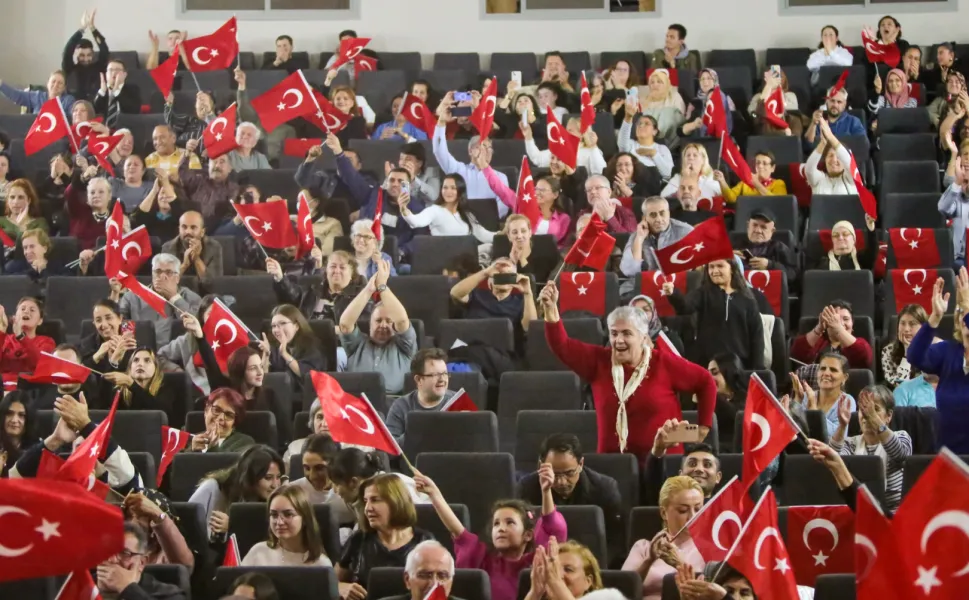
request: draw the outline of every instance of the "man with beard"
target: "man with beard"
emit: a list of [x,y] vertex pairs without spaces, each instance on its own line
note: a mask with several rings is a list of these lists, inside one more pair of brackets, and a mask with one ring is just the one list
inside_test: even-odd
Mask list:
[[743,261],[745,270],[783,270],[787,275],[789,285],[797,278],[798,272],[797,268],[798,262],[796,256],[786,244],[773,238],[776,218],[770,208],[761,208],[756,210],[751,214],[747,224],[747,238],[735,245],[735,253]]
[[[61,69],[66,75],[66,81],[68,92],[78,100],[93,100],[100,87],[101,75],[105,72],[110,55],[109,49],[104,38],[95,26],[94,20],[96,13],[96,9],[89,14],[86,10],[82,16],[81,21],[81,28],[76,31],[68,41],[64,49]],[[98,47],[98,55],[95,61],[94,44],[83,36],[87,31],[91,31],[91,35]]]
[[[847,112],[848,91],[843,88],[835,92],[833,87],[828,90],[825,106],[818,109],[813,116],[813,123],[817,123],[819,118],[826,118],[833,135],[839,139],[848,136],[866,136],[865,128],[859,119]],[[809,148],[813,149],[822,138],[819,125],[814,125],[807,128],[804,136]]]
[[701,195],[698,176],[694,173],[684,172],[681,176],[677,197],[680,205],[679,209],[672,211],[672,216],[679,221],[695,226],[708,219],[716,217],[716,213],[697,207]]
[[687,235],[694,227],[676,219],[671,218],[669,202],[661,196],[651,196],[644,200],[642,206],[642,219],[624,248],[620,265],[620,272],[630,278],[641,272],[659,270],[659,265],[654,252],[677,242]]
[[[689,476],[700,484],[706,499],[711,498],[722,479],[720,459],[709,444],[702,443],[686,446],[682,459],[678,475]],[[647,458],[643,480],[644,486],[642,500],[644,504],[651,505],[657,501],[660,489],[666,478],[664,471],[663,459],[668,449],[674,445],[667,441],[667,436],[683,422],[672,418],[657,431],[652,450]]]
[[[198,205],[207,229],[216,230],[225,221],[230,221],[233,211],[230,203],[238,196],[239,184],[230,178],[232,171],[227,154],[208,161],[207,172],[190,169],[189,153],[181,157],[179,165],[179,178],[186,193],[194,204]],[[189,142],[188,152],[194,151],[194,140]],[[192,161],[198,160],[195,155],[191,153]]]
[[[377,271],[367,284],[342,313],[339,324],[341,344],[347,353],[347,372],[377,372],[383,374],[387,394],[400,394],[404,386],[404,378],[410,370],[410,364],[418,345],[417,337],[404,307],[387,285],[390,274],[390,264],[378,256],[373,259],[377,265]],[[380,299],[371,313],[369,336],[362,333],[357,325],[358,320],[374,295],[378,294]]]
[[222,252],[222,246],[217,242],[207,237],[202,214],[193,210],[184,213],[179,220],[179,232],[178,237],[162,245],[162,252],[183,257],[180,269],[182,276],[195,275],[202,281],[223,275]]
[[416,386],[416,390],[396,399],[389,410],[387,418],[387,427],[398,443],[403,447],[406,430],[407,416],[408,412],[439,412],[457,392],[448,389],[449,377],[446,352],[438,348],[428,348],[417,351],[410,363],[410,372],[414,379]]

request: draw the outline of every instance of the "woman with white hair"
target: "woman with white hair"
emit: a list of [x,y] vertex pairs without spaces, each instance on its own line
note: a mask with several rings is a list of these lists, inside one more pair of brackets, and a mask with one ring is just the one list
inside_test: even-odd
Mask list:
[[75,171],[71,183],[65,192],[65,202],[70,219],[69,235],[78,239],[78,247],[82,250],[93,248],[98,237],[105,236],[105,223],[110,214],[111,184],[103,177],[95,176],[98,170],[97,165],[79,166]]
[[864,248],[858,250],[856,240],[856,231],[854,225],[846,220],[835,223],[831,230],[831,248],[819,260],[813,268],[817,269],[838,271],[843,270],[873,270],[877,254],[878,244],[875,232],[875,220],[866,215],[867,232],[864,241]]
[[559,316],[558,305],[559,292],[554,282],[550,281],[539,295],[544,309],[546,339],[554,354],[580,377],[591,384],[597,417],[598,440],[597,453],[631,452],[643,463],[652,447],[657,430],[669,419],[682,419],[678,392],[697,395],[701,438],[706,436],[712,423],[716,399],[716,382],[706,370],[652,343],[649,337],[649,322],[642,310],[628,306],[617,308],[607,317],[610,347],[602,347],[569,338]]
[[397,276],[393,261],[389,254],[382,252],[383,241],[385,237],[382,224],[380,227],[381,235],[378,241],[372,230],[374,222],[370,219],[359,219],[351,225],[351,240],[357,265],[357,272],[368,280],[376,274],[378,264],[374,259],[377,255],[390,265],[391,276]]
[[250,122],[242,122],[236,128],[236,138],[237,148],[228,154],[229,162],[234,172],[239,172],[249,170],[272,169],[265,154],[254,149],[261,138],[261,132],[258,126]]

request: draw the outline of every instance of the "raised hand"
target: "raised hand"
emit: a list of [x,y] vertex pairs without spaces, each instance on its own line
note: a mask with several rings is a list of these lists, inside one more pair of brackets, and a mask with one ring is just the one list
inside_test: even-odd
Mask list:
[[950,292],[943,293],[944,281],[940,276],[936,281],[933,287],[932,306],[932,312],[929,318],[929,322],[933,327],[937,327],[945,313],[948,307],[950,296]]
[[849,400],[846,396],[842,396],[838,401],[838,416],[839,424],[846,429],[850,423],[851,409]]
[[538,296],[543,306],[547,308],[557,306],[559,294],[556,285],[553,281],[548,281]]
[[540,487],[543,493],[551,489],[554,482],[554,472],[551,463],[542,463],[538,470],[538,472]]

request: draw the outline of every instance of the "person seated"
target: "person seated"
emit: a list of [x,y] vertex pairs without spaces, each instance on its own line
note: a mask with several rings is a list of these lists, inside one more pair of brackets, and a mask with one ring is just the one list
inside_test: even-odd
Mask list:
[[699,483],[687,476],[677,475],[666,480],[659,493],[659,511],[664,529],[651,540],[641,539],[635,542],[623,564],[622,570],[636,572],[643,580],[643,600],[660,600],[664,576],[674,572],[682,564],[690,565],[691,570],[702,570],[705,562],[685,526],[704,505],[704,493]]
[[177,237],[163,244],[161,251],[167,254],[183,257],[179,268],[181,276],[196,276],[199,280],[204,282],[223,275],[223,249],[220,243],[206,235],[206,229],[201,212],[190,210],[179,216],[179,232]]
[[[467,184],[459,174],[448,174],[443,180],[438,200],[433,204],[424,207],[418,214],[414,214],[409,207],[411,196],[406,190],[402,190],[397,199],[400,213],[409,226],[415,230],[429,228],[431,235],[438,236],[462,236],[473,235],[480,244],[491,244],[495,234],[482,227],[470,208],[467,193]],[[494,179],[496,185],[503,185],[489,165],[485,164],[482,170],[489,179]],[[499,195],[504,203],[508,200]]]
[[[721,185],[715,180],[706,149],[700,144],[692,143],[686,145],[681,152],[681,172],[685,174],[690,173],[698,181],[699,195],[697,199],[703,198],[708,199],[721,195]],[[661,196],[668,198],[676,196],[680,186],[681,173],[676,173],[669,181],[664,189],[660,192]]]
[[671,218],[669,202],[661,196],[651,196],[644,200],[642,206],[642,219],[629,239],[623,251],[619,269],[621,273],[628,277],[632,277],[644,271],[658,271],[660,268],[655,256],[655,251],[666,247],[679,241],[692,231],[693,227],[687,223]]
[[59,69],[52,72],[48,78],[45,90],[26,90],[18,89],[5,82],[0,82],[0,94],[30,113],[36,114],[40,112],[41,107],[51,98],[57,98],[65,113],[70,112],[75,100],[74,96],[66,92],[65,73]]
[[335,135],[343,146],[349,146],[350,140],[355,139],[368,139],[367,131],[369,123],[372,127],[375,116],[368,105],[364,111],[363,103],[366,99],[355,94],[352,88],[346,85],[338,85],[330,87],[338,72],[330,69],[327,73],[322,90],[324,96],[328,98],[332,105],[347,118],[347,124]]
[[388,430],[402,448],[403,447],[406,433],[407,415],[412,412],[440,412],[449,401],[455,396],[456,392],[449,389],[449,372],[447,366],[447,352],[438,348],[426,348],[416,351],[410,363],[410,374],[414,380],[416,389],[395,399],[388,412],[386,423]]
[[[231,201],[238,196],[239,186],[231,177],[232,170],[227,156],[225,155],[209,160],[206,171],[189,169],[189,154],[184,154],[179,164],[177,176],[187,197],[195,206],[200,208],[207,230],[217,231],[221,225],[231,220],[232,212]],[[194,149],[194,140],[189,142],[188,147]]]
[[713,172],[713,178],[719,185],[719,193],[729,205],[736,203],[738,196],[764,196],[777,195],[784,196],[788,194],[785,180],[772,178],[776,167],[776,161],[773,153],[767,149],[755,153],[754,175],[753,180],[754,188],[741,181],[733,187],[729,187],[723,172],[718,170]]
[[674,218],[691,225],[695,226],[708,219],[717,217],[718,213],[708,210],[698,208],[698,204],[701,199],[700,179],[692,171],[685,171],[679,182],[677,195],[678,199],[673,201],[679,206],[673,209],[671,213]]
[[[659,171],[655,166],[648,167],[630,152],[617,152],[609,161],[606,168],[602,173],[612,184],[612,194],[622,202],[625,207],[632,208],[633,197],[648,197],[658,195],[665,184]],[[573,198],[576,209],[584,208],[576,204],[581,198]]]
[[[516,339],[520,339],[523,334],[528,328],[531,321],[538,318],[532,292],[531,281],[527,275],[517,273],[517,266],[507,258],[499,258],[488,267],[456,283],[450,290],[450,296],[454,301],[467,307],[465,317],[469,319],[486,318],[508,318],[516,332]],[[510,284],[504,283],[496,284],[494,280],[497,274],[516,275],[515,283]],[[481,284],[487,280],[487,289],[482,289]]]
[[[338,43],[333,54],[322,68],[328,71],[332,69],[332,65],[340,57],[340,45],[344,40],[357,38],[358,36],[354,30],[343,30],[338,35]],[[354,61],[347,61],[336,69],[339,71],[344,71],[348,74],[351,81],[356,81]]]
[[[498,137],[512,139],[526,139],[526,135],[530,133],[531,137],[536,143],[547,144],[547,117],[539,111],[537,98],[531,93],[520,91],[516,82],[509,81],[506,95],[498,101],[494,123],[498,131],[491,137]],[[445,133],[448,139],[455,137],[456,124],[449,122]]]
[[[671,146],[675,146],[677,142],[676,133],[684,120],[685,104],[676,87],[671,84],[668,72],[665,68],[656,69],[649,77],[648,88],[646,95],[640,94],[641,114],[650,116],[654,118],[656,131],[655,136],[665,141]],[[634,108],[627,99],[627,117],[630,110]]]
[[238,600],[242,599],[251,600],[280,600],[280,597],[271,578],[266,574],[259,572],[249,572],[243,574],[236,578],[228,589],[232,591],[232,595],[223,598],[222,600]]
[[95,111],[100,115],[104,116],[104,125],[110,129],[116,128],[120,115],[125,114],[136,115],[141,113],[141,93],[137,85],[126,81],[127,75],[125,64],[120,60],[112,58],[108,62],[105,74],[101,77],[101,84],[97,94],[93,100]]
[[[697,95],[689,104],[684,115],[685,120],[678,131],[679,137],[710,137],[707,128],[703,123],[703,117],[706,111],[706,106],[711,94],[720,85],[718,73],[709,67],[700,71],[698,78]],[[719,90],[719,99],[725,116],[728,136],[733,130],[733,114],[737,109],[731,97],[725,91]]]
[[319,341],[308,322],[298,308],[289,304],[281,304],[272,309],[271,330],[274,343],[270,344],[265,335],[259,343],[260,351],[268,357],[269,372],[287,372],[294,391],[300,393],[310,371],[327,371],[327,360],[319,348]]
[[860,252],[857,248],[856,232],[854,227],[849,221],[838,221],[831,229],[831,250],[821,256],[818,261],[812,268],[823,270],[838,271],[843,270],[869,270],[874,268],[878,245],[875,230],[875,220],[866,215],[867,232],[865,234],[864,247]]
[[[677,568],[675,576],[676,584],[680,597],[689,599],[696,598],[715,600],[740,600],[757,599],[754,587],[746,576],[729,564],[714,561],[707,563],[702,570],[702,574],[698,576],[693,566],[689,564],[682,564]],[[805,595],[801,598],[814,597]],[[799,593],[802,587],[798,585]]]
[[275,39],[275,57],[272,62],[264,62],[263,69],[271,69],[284,70],[291,74],[301,69],[309,69],[310,67],[307,55],[294,55],[294,45],[292,37],[288,35],[281,35]]
[[[866,132],[861,120],[847,112],[848,91],[844,88],[835,91],[833,86],[826,91],[825,105],[816,110],[812,115],[811,123],[805,129],[804,138],[809,148],[815,146],[822,141],[827,141],[827,132],[830,132],[831,136],[837,138],[848,136],[865,136]],[[822,131],[822,121],[824,121],[827,129]]]
[[[908,48],[902,57],[901,66],[907,77],[909,82],[914,86],[917,84],[924,84],[924,80],[926,72],[922,70],[921,64],[922,60],[922,49],[917,45],[913,45]],[[920,105],[927,105],[929,102],[928,98],[918,98]],[[924,95],[928,96],[928,89]]]
[[560,96],[564,96],[565,93],[561,86],[554,82],[547,81],[540,83],[536,89],[536,97],[538,104],[538,112],[542,115],[546,115],[550,109],[556,118],[560,123],[564,121],[569,112],[567,106],[561,106]]
[[[301,488],[311,504],[329,504],[332,511],[336,513],[337,523],[353,522],[354,518],[353,512],[336,491],[333,483],[328,474],[329,465],[340,450],[340,444],[334,442],[328,434],[318,431],[305,438],[290,444],[290,448],[299,443],[296,453],[302,457],[302,478],[295,479],[298,474],[294,472],[289,473],[291,485]],[[314,403],[317,407],[316,413],[324,424],[317,399]]]
[[111,394],[112,398],[115,392],[121,392],[118,410],[159,410],[173,416],[177,398],[181,391],[165,385],[164,375],[152,348],[140,347],[133,352],[128,363],[127,372],[113,371],[106,372],[103,376],[104,380],[115,387]]
[[517,484],[517,497],[534,506],[542,505],[543,492],[541,481],[541,469],[543,465],[551,465],[554,477],[551,490],[555,506],[574,505],[592,505],[601,507],[606,523],[606,537],[612,549],[618,549],[624,537],[622,503],[618,482],[612,477],[595,471],[584,465],[583,449],[578,437],[569,433],[557,433],[548,436],[543,440],[539,449],[537,471],[528,473]]
[[48,261],[48,255],[52,248],[52,243],[45,229],[26,229],[20,236],[20,244],[24,258],[11,260],[4,265],[3,272],[7,275],[27,275],[32,281],[39,282],[45,281],[49,276],[68,275],[73,274],[60,263]]
[[228,159],[233,172],[240,172],[249,170],[272,169],[265,154],[255,149],[261,137],[261,129],[252,122],[241,122],[236,129],[236,139],[237,147],[228,153]]
[[637,308],[643,311],[649,324],[649,336],[651,341],[656,344],[660,333],[664,334],[676,351],[682,355],[685,352],[683,342],[679,334],[674,330],[663,324],[659,316],[656,312],[654,299],[644,294],[638,294],[631,299],[626,305]]
[[[639,75],[636,70],[630,62],[624,59],[619,59],[604,71],[601,75],[604,81],[604,90],[619,90],[624,91],[637,88],[641,85]],[[591,91],[591,81],[590,84],[590,93]]]
[[36,413],[32,410],[28,410],[28,398],[26,393],[18,390],[14,390],[6,393],[0,401],[0,479],[8,477],[11,469],[23,454],[29,444],[34,443],[37,438],[35,432]]
[[[833,352],[826,352],[821,355],[817,364],[803,367],[796,374],[792,374],[792,401],[797,403],[805,410],[819,410],[824,414],[826,428],[829,438],[833,438],[839,427],[839,410],[842,403],[846,403],[848,412],[855,412],[856,406],[855,399],[844,391],[849,375],[849,360],[846,355]],[[813,376],[815,382],[810,382]]]
[[250,443],[246,449],[238,448],[242,453],[237,462],[230,467],[211,472],[205,475],[188,501],[188,503],[201,505],[204,510],[210,544],[224,544],[228,537],[229,525],[229,507],[236,502],[266,502],[270,496],[281,484],[281,478],[284,471],[281,459],[273,449],[263,445],[254,445]]
[[969,75],[969,71],[961,59],[957,56],[954,42],[943,42],[936,47],[936,63],[934,68],[926,70],[923,82],[927,93],[934,96],[944,96],[946,83],[951,73],[959,73],[965,77]]
[[[511,245],[508,258],[516,267],[518,273],[532,275],[536,281],[547,281],[550,275],[560,262],[559,254],[549,255],[533,255],[532,225],[527,216],[519,214],[512,214],[506,220],[502,234],[507,238]],[[457,269],[465,272],[457,279],[463,279],[480,270],[477,258],[468,256],[468,261],[474,268]],[[462,257],[454,257],[458,264],[462,262]]]
[[916,108],[917,100],[910,96],[910,88],[907,76],[903,70],[896,68],[890,70],[885,78],[884,89],[881,77],[877,76],[874,82],[874,92],[878,94],[877,98],[869,101],[868,108],[872,115],[871,130],[877,132],[877,114],[883,108]]
[[386,600],[423,600],[436,586],[440,586],[447,600],[461,600],[451,594],[455,572],[454,559],[448,549],[436,540],[427,540],[415,546],[408,554],[406,558],[403,579],[408,592],[404,594],[390,597]]
[[437,201],[440,194],[441,172],[437,167],[431,166],[428,162],[424,145],[417,142],[408,142],[401,147],[398,162],[398,166],[407,170],[411,175],[411,194],[415,196],[421,195],[426,199],[425,204]]
[[[0,230],[16,242],[26,230],[38,230],[49,231],[49,226],[42,213],[41,203],[36,189],[31,181],[26,178],[19,178],[5,185],[6,196],[4,210],[4,215],[0,220]],[[9,165],[9,157],[5,156],[0,161],[6,159]]]
[[843,300],[834,300],[824,308],[819,316],[817,325],[807,333],[796,337],[791,344],[791,358],[807,365],[800,370],[800,376],[810,385],[814,386],[816,377],[810,371],[821,355],[837,352],[845,357],[850,368],[865,369],[872,365],[872,348],[866,339],[852,335],[854,322],[851,303]]
[[[798,100],[794,92],[789,90],[787,75],[781,70],[775,72],[772,68],[763,74],[764,84],[761,90],[752,96],[747,108],[748,112],[754,123],[756,134],[781,134],[788,136],[801,134],[800,120],[797,116],[798,110]],[[788,125],[785,129],[780,128],[768,121],[765,115],[767,110],[766,104],[771,95],[778,87],[782,90],[783,106],[783,112]]]
[[969,99],[965,76],[958,72],[951,72],[945,80],[945,93],[936,97],[928,106],[929,117],[933,127],[937,127],[940,134],[943,138],[946,132],[952,132],[957,124],[965,118]]
[[[68,92],[78,100],[92,100],[98,90],[101,75],[106,69],[111,54],[105,39],[94,23],[96,9],[89,14],[86,10],[81,19],[81,26],[69,39],[64,47],[61,65],[61,69],[66,75],[66,85]],[[94,44],[97,44],[98,54],[95,60]],[[86,38],[85,34],[89,34],[90,39]]]
[[104,223],[110,215],[111,186],[107,179],[96,175],[97,166],[81,167],[83,158],[78,161],[72,181],[65,191],[64,199],[70,221],[68,230],[70,235],[77,238],[79,248],[83,250],[93,248],[98,237],[104,236]]
[[[534,182],[535,200],[538,205],[540,220],[534,227],[533,233],[538,235],[549,234],[554,236],[560,250],[566,249],[568,245],[568,231],[571,219],[562,201],[563,195],[560,179],[553,175],[541,176]],[[517,193],[506,186],[497,178],[490,166],[484,169],[485,174],[500,200],[514,210],[517,208]],[[515,215],[511,215],[506,222],[506,231],[508,224]]]
[[177,585],[162,582],[144,570],[147,564],[148,534],[141,525],[127,521],[124,525],[124,548],[119,552],[98,565],[96,571],[96,592],[106,597],[125,598],[145,598],[161,600],[186,600],[187,596]]
[[960,159],[959,164],[954,167],[954,180],[943,192],[938,202],[937,209],[944,217],[952,220],[951,227],[955,262],[956,266],[962,266],[966,264],[966,231],[965,227],[969,227],[969,219],[965,215],[966,204],[969,199],[969,161],[964,161]]
[[681,24],[671,24],[666,33],[664,47],[653,52],[651,56],[651,66],[655,69],[676,69],[696,72],[701,68],[698,54],[691,54],[686,44],[687,29]]
[[285,140],[296,137],[296,130],[292,122],[279,125],[272,132],[267,132],[262,129],[261,119],[256,111],[252,107],[246,87],[247,80],[246,73],[237,65],[233,72],[234,79],[237,85],[236,96],[237,116],[238,120],[252,123],[258,128],[261,138],[265,140],[265,149],[269,161],[278,161],[282,153]]
[[698,331],[704,332],[702,338],[698,338],[690,353],[696,363],[706,365],[714,355],[729,351],[737,355],[748,370],[764,369],[764,337],[763,324],[758,305],[737,263],[733,261],[715,260],[706,265],[700,287],[684,295],[669,281],[663,283],[662,290],[678,315],[696,314]]
[[124,160],[123,177],[111,177],[112,192],[111,196],[121,202],[126,213],[130,214],[140,205],[153,187],[153,182],[145,179],[146,171],[144,161],[138,154],[131,154]]
[[[48,384],[28,384],[21,379],[17,386],[28,394],[29,404],[32,410],[53,410],[58,399],[64,396],[84,397],[91,406],[103,406],[106,402],[109,407],[112,399],[103,400],[102,395],[102,387],[95,376],[91,375],[83,383],[59,384],[54,385]],[[81,364],[81,354],[75,346],[63,343],[56,346],[51,354],[56,357],[77,364]]]
[[138,489],[124,498],[123,505],[126,521],[140,525],[149,536],[145,558],[146,564],[165,564],[184,565],[190,572],[194,569],[195,558],[177,524],[178,519],[167,497],[156,489]]
[[[116,172],[120,170],[124,172],[127,160],[134,152],[134,137],[132,132],[127,127],[114,130],[113,135],[122,135],[121,140],[107,156],[107,161]],[[95,160],[90,154],[86,146],[86,141],[82,143],[82,149],[81,154],[87,159],[92,161]],[[107,135],[108,131],[98,131],[101,123],[90,123],[91,130],[102,135]],[[144,158],[141,163],[144,165]]]
[[[173,176],[178,170],[179,165],[184,157],[188,157],[190,169],[201,169],[202,165],[197,155],[182,148],[176,147],[176,136],[175,129],[169,125],[157,125],[153,131],[152,136],[152,143],[154,151],[145,158],[145,167],[154,170],[164,170]],[[205,125],[203,124],[198,127],[199,138],[189,138],[189,141],[200,138]]]
[[624,206],[622,202],[611,195],[612,189],[607,178],[602,175],[592,175],[585,181],[585,190],[589,205],[589,209],[580,213],[591,212],[596,213],[605,225],[608,232],[613,233],[629,233],[635,230],[635,217],[631,209]]
[[575,93],[574,89],[570,82],[572,77],[568,70],[561,52],[557,51],[547,52],[545,56],[544,68],[542,69],[541,78],[538,84],[545,82],[554,82],[561,86],[566,92]]
[[[717,403],[715,411],[719,427],[724,432],[720,437],[721,444],[729,448],[738,448],[733,434],[738,415],[742,418],[745,406],[750,375],[745,372],[744,367],[737,355],[730,353],[723,353],[713,356],[706,368],[717,383]],[[693,451],[697,451],[697,446],[693,446]],[[716,483],[719,483],[719,476]]]
[[285,276],[275,261],[266,261],[267,273],[273,277],[275,293],[279,302],[298,306],[307,320],[329,319],[337,324],[343,312],[353,299],[366,284],[368,279],[358,272],[356,260],[346,251],[339,250],[333,252],[327,259],[322,281],[305,289],[299,286],[295,277]]
[[386,231],[381,223],[380,227],[381,235],[379,241],[373,233],[373,221],[369,219],[357,219],[351,227],[351,237],[354,250],[354,259],[358,270],[363,277],[370,279],[379,271],[380,261],[386,262],[390,272],[390,276],[397,276],[397,271],[393,264],[393,260],[390,255],[382,251]]
[[376,127],[370,137],[370,139],[377,140],[393,140],[397,141],[401,140],[408,143],[416,141],[424,141],[428,139],[427,134],[423,129],[415,126],[407,120],[400,108],[404,99],[404,94],[402,93],[394,97],[391,103],[391,111],[392,119],[381,124]]
[[[805,178],[810,186],[814,195],[828,195],[832,194],[849,195],[858,195],[857,185],[849,168],[852,161],[852,154],[835,136],[826,120],[818,118],[818,122],[824,138],[805,161],[804,168]],[[823,160],[825,169],[821,169],[820,164]]]
[[[38,328],[44,323],[44,307],[42,301],[36,297],[25,296],[18,301],[16,311],[12,317],[8,317],[4,309],[0,305],[0,373],[14,375],[21,373],[33,373],[42,352],[50,353],[55,349],[56,343],[50,336],[38,335]],[[12,332],[7,333],[9,325]]]
[[[580,134],[581,120],[575,117],[567,119],[566,130],[571,134],[580,138],[580,142],[576,160],[576,167],[585,167],[588,175],[601,174],[606,167],[606,161],[601,149],[597,147],[598,137],[594,130],[590,127],[585,134]],[[525,148],[530,162],[538,168],[549,167],[553,158],[550,150],[539,150],[531,128],[518,125],[525,141]]]
[[186,451],[199,452],[241,452],[255,444],[254,439],[236,428],[244,421],[247,410],[245,398],[239,392],[227,387],[214,389],[208,396],[203,398],[203,407],[205,431],[194,435]]
[[746,226],[747,237],[736,244],[734,253],[743,263],[744,269],[761,270],[781,270],[787,275],[789,287],[798,277],[799,263],[796,252],[781,241],[773,237],[776,230],[776,218],[773,212],[768,208],[758,208],[751,213]]
[[[167,373],[174,372],[184,372],[191,381],[193,387],[200,391],[205,397],[214,389],[209,386],[209,380],[204,360],[201,354],[199,339],[191,332],[187,331],[165,345],[159,347],[157,354],[162,370]],[[201,323],[206,321],[218,296],[213,294],[208,294],[202,298],[196,317]],[[183,316],[183,327],[186,320]]]
[[917,376],[901,383],[894,390],[893,395],[896,407],[921,407],[936,408],[936,390],[939,383],[939,376],[925,373],[921,373]]
[[928,319],[928,315],[923,307],[917,304],[910,304],[905,306],[898,313],[895,339],[883,347],[881,357],[882,375],[886,386],[889,390],[893,390],[906,381],[917,377],[922,373],[910,364],[906,358],[906,353],[912,339],[919,329]]
[[179,198],[165,171],[159,171],[147,195],[130,215],[131,223],[133,227],[145,226],[149,236],[164,240],[171,240],[180,234],[180,219],[187,207],[187,202],[185,198]]
[[[194,110],[194,114],[179,114],[174,112],[174,94],[170,93],[165,99],[165,104],[163,113],[165,122],[173,138],[170,144],[170,150],[167,142],[160,150],[153,134],[153,143],[162,163],[171,163],[161,167],[174,172],[180,159],[180,155],[168,160],[164,157],[173,152],[178,153],[182,151],[174,148],[176,144],[183,148],[187,148],[188,142],[194,140],[199,142],[198,151],[200,156],[204,147],[201,141],[203,137],[203,132],[217,117],[214,92],[205,90],[199,90],[196,95]],[[151,155],[146,158],[149,168],[154,168]],[[191,168],[202,168],[193,164]],[[198,161],[197,157],[193,160]]]
[[273,490],[268,499],[267,504],[269,516],[269,529],[267,541],[255,543],[246,554],[241,563],[243,567],[252,566],[262,567],[301,566],[313,566],[332,567],[332,562],[325,552],[313,508],[302,488],[291,484],[285,484]]
[[420,543],[434,538],[430,533],[415,526],[417,521],[416,510],[407,486],[396,474],[378,474],[360,483],[360,500],[362,511],[358,529],[348,539],[336,568],[341,597],[361,598],[367,594],[364,586],[368,581],[372,569],[380,567],[406,567],[406,556]]
[[[340,341],[347,354],[346,372],[376,372],[382,374],[387,394],[400,394],[404,387],[404,379],[418,344],[416,333],[403,306],[387,285],[390,274],[390,267],[388,261],[380,260],[377,272],[344,310],[339,320]],[[358,320],[375,294],[380,299],[370,314],[370,335],[363,335],[358,326]]]
[[832,66],[849,67],[853,64],[853,54],[840,42],[838,28],[833,25],[825,25],[821,31],[821,39],[816,50],[809,55],[807,62],[807,68],[813,73],[818,73],[822,67]]
[[618,134],[618,147],[621,152],[628,153],[636,158],[639,162],[648,167],[655,167],[663,178],[671,177],[673,166],[673,159],[668,147],[656,141],[659,126],[655,117],[645,114],[641,115],[636,123],[635,134],[635,139],[632,138],[632,122],[636,115],[636,108],[628,102],[625,105],[625,117]]
[[136,321],[151,321],[155,329],[156,344],[160,346],[168,343],[171,338],[172,325],[178,319],[178,315],[186,312],[193,313],[197,312],[202,299],[194,292],[186,287],[180,285],[180,261],[172,254],[162,253],[152,257],[152,281],[150,289],[167,301],[166,315],[161,315],[140,297],[131,292],[127,292],[120,298],[119,307],[124,318]]

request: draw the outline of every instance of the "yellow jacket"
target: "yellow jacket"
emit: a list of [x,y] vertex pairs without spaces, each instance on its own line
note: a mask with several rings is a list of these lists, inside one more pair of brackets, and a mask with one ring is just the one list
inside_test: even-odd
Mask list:
[[[759,191],[749,186],[742,181],[732,188],[721,187],[724,199],[726,203],[731,204],[735,203],[738,196],[756,196],[760,195]],[[766,186],[770,195],[787,195],[787,189],[784,180],[780,179],[773,179],[770,184]]]

